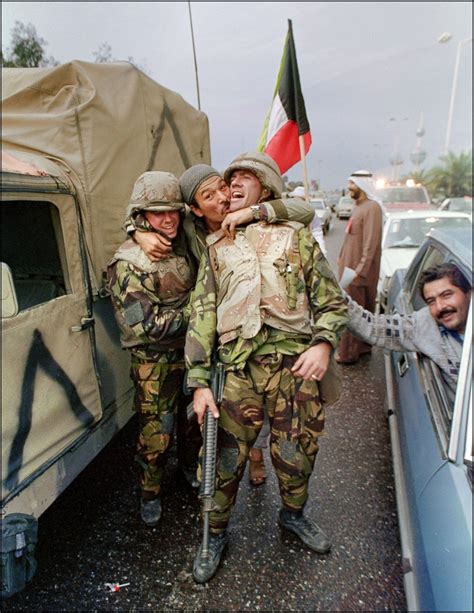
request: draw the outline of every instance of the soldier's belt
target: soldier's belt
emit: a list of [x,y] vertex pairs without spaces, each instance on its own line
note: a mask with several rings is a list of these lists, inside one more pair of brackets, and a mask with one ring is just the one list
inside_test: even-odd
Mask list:
[[123,347],[132,351],[138,351],[146,355],[151,357],[153,354],[162,353],[166,351],[184,349],[185,341],[184,337],[179,339],[173,339],[162,343],[154,344],[131,344]]

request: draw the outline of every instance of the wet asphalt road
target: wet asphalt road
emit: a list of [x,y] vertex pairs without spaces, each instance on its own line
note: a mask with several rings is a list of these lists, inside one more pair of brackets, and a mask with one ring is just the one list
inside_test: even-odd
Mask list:
[[[25,590],[2,603],[2,610],[56,611],[164,611],[173,610],[276,611],[405,611],[406,605],[403,590],[399,539],[388,427],[384,413],[385,387],[382,351],[374,350],[372,356],[364,356],[358,364],[344,367],[344,392],[340,402],[327,409],[326,435],[323,439],[312,478],[307,513],[331,535],[333,547],[329,555],[321,556],[308,550],[293,536],[278,527],[279,494],[276,480],[266,455],[269,477],[262,487],[252,488],[245,473],[230,527],[230,542],[217,576],[205,586],[194,585],[191,575],[193,557],[200,542],[199,505],[194,493],[177,472],[176,457],[172,455],[165,474],[162,522],[157,528],[146,528],[139,518],[135,471],[133,462],[136,421],[132,420],[39,520],[40,541],[37,547],[38,572]],[[330,262],[334,265],[342,239],[345,222],[335,219],[326,239]],[[113,595],[104,590],[104,582],[131,583]]]

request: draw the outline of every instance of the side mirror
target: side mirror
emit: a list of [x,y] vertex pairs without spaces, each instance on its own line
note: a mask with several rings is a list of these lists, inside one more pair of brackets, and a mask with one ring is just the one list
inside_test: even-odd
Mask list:
[[1,261],[1,318],[10,318],[16,316],[19,311],[18,303],[12,273],[10,267],[5,263]]

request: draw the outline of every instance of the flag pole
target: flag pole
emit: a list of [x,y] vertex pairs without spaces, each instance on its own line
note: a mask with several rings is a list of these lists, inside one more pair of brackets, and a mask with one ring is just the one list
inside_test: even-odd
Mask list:
[[282,174],[301,160],[303,165],[305,199],[309,201],[309,186],[305,155],[312,142],[310,129],[300,84],[291,19],[288,19],[288,30],[277,78],[272,104],[266,118],[258,146],[258,150],[262,151],[274,159]]
[[309,202],[309,195],[308,180],[306,160],[305,154],[304,137],[303,135],[299,135],[300,154],[303,167],[303,179],[305,195],[305,200]]

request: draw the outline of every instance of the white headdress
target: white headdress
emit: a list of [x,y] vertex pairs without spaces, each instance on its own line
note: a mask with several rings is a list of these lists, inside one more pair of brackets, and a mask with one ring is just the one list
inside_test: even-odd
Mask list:
[[363,191],[364,191],[368,198],[377,202],[379,202],[379,199],[376,194],[376,190],[375,185],[373,179],[372,173],[366,170],[359,170],[352,173],[349,179]]

